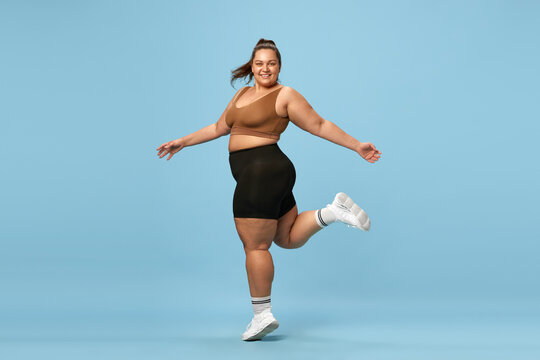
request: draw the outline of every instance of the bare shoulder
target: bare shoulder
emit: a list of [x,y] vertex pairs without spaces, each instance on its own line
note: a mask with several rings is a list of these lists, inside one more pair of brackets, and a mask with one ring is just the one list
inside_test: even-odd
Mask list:
[[308,104],[306,99],[303,96],[303,95],[293,88],[289,86],[283,86],[283,88],[280,95],[285,103],[288,105],[292,103],[299,103]]
[[300,95],[301,97],[301,94],[293,88],[289,86],[284,86],[286,85],[282,86],[282,90],[280,92],[285,96],[296,96]]

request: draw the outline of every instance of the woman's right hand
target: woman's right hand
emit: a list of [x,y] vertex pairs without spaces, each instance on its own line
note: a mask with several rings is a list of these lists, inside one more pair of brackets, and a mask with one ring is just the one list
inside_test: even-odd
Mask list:
[[156,150],[159,151],[157,155],[161,158],[162,158],[168,154],[170,154],[167,160],[170,160],[174,154],[181,150],[185,145],[183,143],[182,139],[176,139],[163,144],[159,146]]

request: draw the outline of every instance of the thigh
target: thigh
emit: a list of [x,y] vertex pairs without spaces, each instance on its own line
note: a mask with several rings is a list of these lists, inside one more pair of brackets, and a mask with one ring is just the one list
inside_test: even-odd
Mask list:
[[271,219],[277,220],[280,216],[283,200],[286,196],[289,190],[289,183],[287,175],[280,163],[260,162],[249,166],[239,175],[233,198],[233,211],[235,218],[248,218]]
[[297,205],[294,205],[291,209],[280,218],[278,220],[276,232],[273,240],[277,245],[282,247],[286,247],[289,240],[289,235],[292,227],[298,215]]
[[234,218],[237,231],[245,249],[246,250],[264,250],[269,249],[275,236],[278,222],[278,220],[271,219],[251,218]]

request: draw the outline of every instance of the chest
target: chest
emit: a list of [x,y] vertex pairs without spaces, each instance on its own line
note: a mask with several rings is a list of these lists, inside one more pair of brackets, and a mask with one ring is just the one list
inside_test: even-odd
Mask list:
[[236,124],[236,126],[253,127],[260,127],[277,122],[287,117],[285,104],[274,96],[269,96],[255,101],[250,104],[242,106],[242,103],[238,102],[232,106],[227,115],[227,122],[229,126]]

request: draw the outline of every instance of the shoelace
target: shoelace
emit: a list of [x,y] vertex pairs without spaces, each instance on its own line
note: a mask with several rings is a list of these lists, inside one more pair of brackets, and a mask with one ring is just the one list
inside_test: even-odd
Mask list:
[[260,323],[262,319],[257,319],[254,317],[248,325],[247,324],[246,331],[255,326],[256,323]]
[[262,315],[258,318],[256,318],[254,317],[251,322],[250,322],[246,328],[246,331],[248,331],[248,330],[256,325],[257,325],[264,321],[268,317],[264,315]]
[[[359,223],[361,221],[352,213],[350,209],[345,206],[344,204],[338,203],[332,203],[332,205],[333,205],[340,209],[344,211],[348,214],[350,214],[350,217],[354,218],[354,220],[352,220],[352,222],[357,222],[355,221],[356,219]],[[352,225],[345,223],[345,226],[346,224],[348,228],[354,228],[362,230],[364,230],[362,226]],[[331,206],[329,203],[327,206]],[[349,217],[349,221],[351,221],[351,220]]]
[[[349,208],[342,204],[332,204],[345,212],[345,214],[350,222],[355,222],[358,220],[355,216],[350,210]],[[347,223],[343,223],[349,228],[354,228],[361,229],[360,227],[355,225],[351,225]],[[342,221],[338,219],[339,221],[344,222]],[[331,206],[330,204],[327,205]]]

